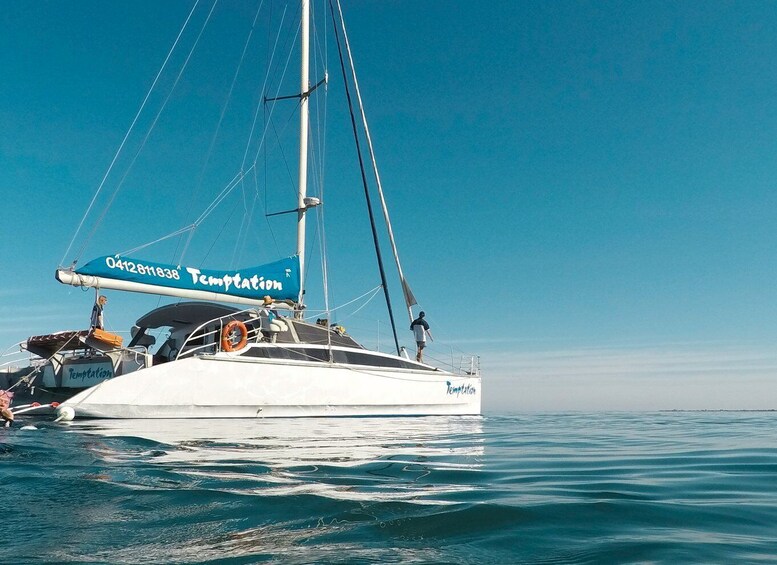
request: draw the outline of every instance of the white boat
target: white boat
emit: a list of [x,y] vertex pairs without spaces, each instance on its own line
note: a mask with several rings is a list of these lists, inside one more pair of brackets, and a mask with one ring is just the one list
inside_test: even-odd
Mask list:
[[[397,350],[388,353],[366,349],[337,326],[331,327],[326,316],[316,322],[304,319],[305,215],[322,202],[307,195],[308,155],[308,100],[315,89],[308,80],[309,1],[302,0],[300,35],[302,57],[299,102],[300,122],[297,208],[291,211],[297,215],[297,248],[295,254],[265,266],[245,269],[209,270],[195,266],[163,264],[122,255],[104,255],[80,267],[60,268],[55,276],[62,283],[80,287],[157,294],[186,300],[158,308],[138,318],[126,347],[108,335],[76,334],[76,345],[69,354],[56,339],[37,354],[46,358],[45,379],[49,386],[70,387],[75,394],[56,408],[60,418],[253,418],[319,416],[476,415],[481,413],[481,378],[478,358],[473,357],[458,370],[444,369],[408,358],[399,345],[373,222],[372,227]],[[415,300],[402,273],[376,169],[379,194],[410,320]],[[157,327],[170,330],[163,344],[155,344],[152,333]],[[337,3],[341,34],[348,49],[344,23]],[[369,143],[369,132],[362,111],[362,125]],[[349,79],[359,93],[354,71]]]

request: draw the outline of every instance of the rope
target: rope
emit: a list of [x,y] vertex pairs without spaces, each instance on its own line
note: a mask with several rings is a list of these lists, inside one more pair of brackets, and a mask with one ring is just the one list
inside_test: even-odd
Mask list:
[[[262,0],[259,5],[244,45],[243,50],[233,77],[213,135],[194,190],[189,201],[190,202],[186,217],[190,217],[195,198],[201,189],[207,167],[209,163],[228,107],[241,69],[259,17],[264,0]],[[183,251],[182,256],[178,259],[179,263],[183,261]],[[189,237],[184,252],[191,239]]]
[[[253,216],[253,211],[256,201],[256,196],[255,194],[249,211],[244,201],[244,211],[238,232],[229,264],[229,269],[235,269],[239,259],[242,255],[242,253],[246,236],[249,230],[249,226]],[[245,199],[245,191],[243,191],[243,196]]]
[[342,320],[346,320],[354,316],[361,310],[364,308],[374,299],[381,287],[379,285],[375,290],[373,294],[365,303],[350,314]]
[[[244,215],[244,219],[241,225],[241,230],[233,252],[233,264],[236,256],[240,256],[237,252],[241,237],[245,240],[249,231],[249,227],[253,212],[259,193],[257,174],[257,168],[258,156],[264,145],[269,124],[265,125],[260,138],[258,148],[252,164],[248,169],[245,169],[256,128],[260,109],[264,108],[265,104],[258,104],[253,119],[247,140],[241,165],[241,171],[244,171],[239,181],[242,191],[245,213],[248,217]],[[284,8],[277,34],[274,42],[272,51],[260,92],[265,92],[270,76],[269,70],[275,58],[281,33],[287,10]],[[246,189],[243,182],[246,174],[253,169],[254,182],[254,198],[249,212],[246,200]],[[275,108],[274,102],[270,109],[270,116]],[[284,68],[284,76],[288,65],[289,57]],[[271,229],[271,235],[275,241],[276,251],[278,247]],[[244,224],[246,229],[243,231]]]
[[[372,293],[373,295],[380,291],[383,286],[379,285],[378,286],[349,301],[339,306],[334,307],[332,310],[335,310],[343,308],[355,302]],[[327,311],[311,311],[314,312],[318,312],[319,314],[329,312]],[[308,317],[308,319],[312,319],[312,317]],[[368,301],[372,299],[371,296]]]
[[[129,255],[135,252],[186,232],[193,232],[220,204],[238,185],[244,176],[254,168],[253,165],[246,171],[237,173],[222,190],[213,202],[210,203],[193,224],[186,226],[155,240],[122,252],[116,255]],[[182,261],[191,240],[191,233],[180,257],[179,265]]]
[[340,63],[351,122],[358,158],[363,187],[370,221],[373,241],[388,312],[391,323],[395,346],[398,356],[400,353],[400,349],[387,282],[371,200],[365,170],[354,112],[345,67],[334,11],[332,0],[329,0],[330,9],[334,26],[334,31],[337,44]]
[[[328,280],[328,269],[326,245],[325,230],[324,215],[323,206],[319,206],[317,213],[318,217],[317,228],[320,232],[320,236],[319,241],[321,252],[322,284],[323,288],[325,312],[329,320],[330,316],[329,293]],[[328,348],[331,347],[331,334],[327,333]],[[323,184],[322,182],[320,194],[323,202]]]
[[197,226],[192,224],[165,236],[161,237],[156,240],[117,254],[117,255],[122,256],[130,255],[140,250],[165,240],[189,231],[193,231]]
[[37,373],[57,355],[64,349],[64,347],[70,344],[76,336],[73,336],[68,340],[55,352],[40,365],[27,374],[22,377],[13,385],[6,390],[11,391],[22,383],[27,383],[29,389],[37,377]]
[[218,206],[238,185],[244,177],[246,173],[250,172],[253,165],[247,170],[238,172],[222,190],[194,222],[194,226],[199,226]]
[[[281,18],[281,25],[280,25],[273,45],[273,49],[267,69],[261,91],[261,92],[265,93],[270,74],[269,70],[274,60],[278,44],[281,34],[281,28],[286,14],[286,10],[285,8]],[[242,162],[241,168],[244,168],[246,164],[251,143],[254,137],[254,133],[258,119],[260,109],[264,108],[264,104],[258,104],[255,112],[253,121],[250,129]],[[266,126],[265,129],[260,140],[260,151],[263,144],[266,133]],[[274,103],[271,107],[271,112],[275,105]],[[254,161],[255,166],[257,159],[255,156]],[[280,84],[278,89],[280,89]]]
[[202,259],[203,263],[210,255],[210,254],[215,247],[219,239],[223,233],[225,229],[230,225],[230,221],[236,210],[239,204],[238,200],[233,207],[226,221],[225,221],[216,237],[213,240],[210,247],[205,254]]
[[[123,148],[142,112],[148,100],[178,43],[191,18],[199,3],[199,0],[196,1],[185,21],[154,80],[121,143],[99,185],[64,254],[60,264],[64,265],[66,259],[81,229],[116,162]],[[73,264],[77,262],[83,252],[88,240],[81,248],[75,258]]]
[[[247,174],[253,170],[255,176],[257,167],[258,155],[265,142],[267,131],[267,127],[264,128],[262,135],[259,141],[259,147],[252,163],[248,168],[245,168],[258,117],[259,111],[264,105],[259,104],[257,107],[247,141],[241,166],[241,170],[235,176],[195,221],[193,225],[198,226],[208,217],[235,188],[239,185],[243,188],[242,182]],[[282,24],[285,18],[286,10],[284,9],[278,33],[276,37],[271,58],[271,64],[274,59],[277,49]],[[270,74],[268,70],[266,74],[262,87],[262,92],[265,91]],[[180,261],[182,262],[191,240],[191,235],[188,240],[185,248],[181,255]],[[291,52],[290,50],[284,69],[284,77],[288,66]],[[271,114],[276,104],[272,104],[269,114]],[[278,89],[280,91],[280,83]]]
[[345,46],[348,57],[354,87],[360,110],[365,137],[371,159],[374,176],[390,243],[402,286],[410,322],[413,320],[412,305],[417,304],[416,300],[404,276],[401,265],[390,219],[387,205],[378,169],[373,145],[361,96],[354,64],[341,7],[340,0],[336,0],[338,8]]
[[[194,233],[196,229],[238,186],[242,186],[246,175],[256,168],[257,162],[256,158],[248,168],[245,167],[249,151],[254,134],[259,108],[258,106],[247,142],[241,169],[227,184],[193,223],[155,240],[136,247],[121,254],[130,254],[160,242],[184,233],[189,232],[189,236],[179,258],[178,263],[183,262]],[[132,161],[131,168],[148,138],[185,69],[209,20],[218,0],[215,0],[212,8],[174,83],[172,88],[145,137],[143,143]],[[251,38],[249,33],[238,68],[234,76],[229,95],[222,112],[219,123],[223,120],[227,105]],[[259,152],[264,144],[268,128],[266,126],[259,141]],[[108,207],[115,197],[129,172],[129,168],[113,195]],[[272,57],[274,59],[280,33],[280,28],[276,39]],[[290,50],[284,68],[284,76],[288,68],[291,52]],[[259,15],[258,9],[251,29],[252,34]],[[91,236],[107,212],[107,208],[92,231]],[[267,72],[262,89],[264,92],[269,78],[269,74]],[[244,200],[243,205],[244,209],[248,214],[248,205]],[[211,143],[211,148],[215,140],[215,136]],[[270,112],[275,108],[273,103]]]
[[187,66],[193,54],[219,0],[215,0],[208,15],[202,26],[198,35],[176,77],[172,86],[153,120],[133,158],[121,179],[114,190],[109,201],[95,224],[81,249],[81,253],[88,242],[94,235],[96,231],[102,222],[115,199],[143,149],[163,112]]

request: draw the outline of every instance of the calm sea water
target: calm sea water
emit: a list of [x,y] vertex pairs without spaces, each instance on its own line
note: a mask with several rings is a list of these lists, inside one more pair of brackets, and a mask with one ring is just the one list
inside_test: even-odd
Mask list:
[[38,429],[0,429],[0,480],[3,510],[0,525],[0,563],[301,563],[404,562],[449,563],[752,562],[777,560],[777,412],[671,413],[645,414],[583,414],[495,416],[476,418],[295,419],[255,421],[98,421],[60,425],[30,420]]

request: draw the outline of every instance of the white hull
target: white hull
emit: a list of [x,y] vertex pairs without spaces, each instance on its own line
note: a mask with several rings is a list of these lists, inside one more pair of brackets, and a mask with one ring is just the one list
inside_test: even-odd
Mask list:
[[481,411],[481,378],[477,376],[460,376],[444,371],[381,368],[325,363],[241,358],[237,354],[220,353],[213,355],[182,359],[113,378],[78,394],[63,404],[74,409],[76,418],[251,418],[286,417],[430,415],[479,415]]

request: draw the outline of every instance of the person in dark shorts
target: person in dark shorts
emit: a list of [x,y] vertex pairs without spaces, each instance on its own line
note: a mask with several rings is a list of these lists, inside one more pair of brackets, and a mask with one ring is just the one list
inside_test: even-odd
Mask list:
[[97,329],[104,330],[104,318],[103,313],[104,307],[107,302],[107,298],[101,294],[98,298],[92,310],[90,323],[90,327],[92,330]]
[[425,312],[421,311],[418,317],[411,324],[410,328],[414,333],[415,338],[417,345],[417,352],[416,359],[418,362],[422,362],[422,352],[426,345],[426,336],[433,340],[428,323],[425,319]]

